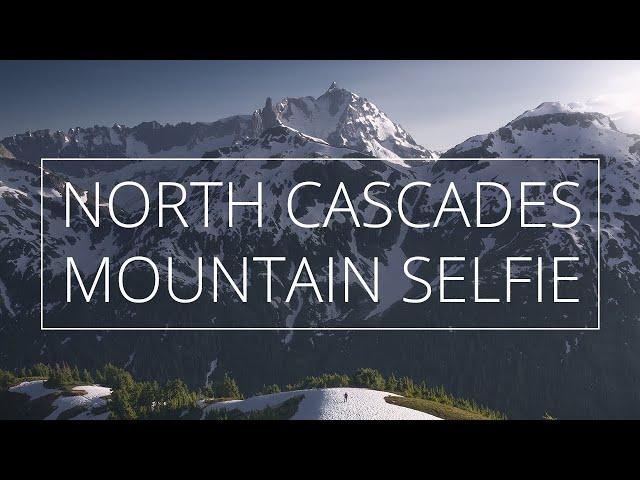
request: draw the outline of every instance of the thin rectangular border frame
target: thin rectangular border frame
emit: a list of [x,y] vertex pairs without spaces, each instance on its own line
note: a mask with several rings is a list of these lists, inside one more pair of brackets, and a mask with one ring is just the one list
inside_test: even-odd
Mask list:
[[[382,158],[328,158],[324,159],[302,158],[152,158],[44,158],[40,158],[40,295],[40,331],[47,331],[446,331],[450,332],[457,331],[600,331],[601,327],[601,203],[600,195],[601,175],[601,157],[585,158],[507,158],[503,157],[483,158],[457,158],[433,159],[436,161],[588,161],[597,163],[598,176],[597,185],[597,327],[390,327],[386,328],[366,327],[225,327],[110,327],[44,327],[44,285],[43,281],[44,265],[44,162],[49,161],[179,161],[187,160],[198,161],[272,161],[341,160],[372,161],[380,160],[392,162],[398,159]],[[420,160],[411,158],[402,160]]]

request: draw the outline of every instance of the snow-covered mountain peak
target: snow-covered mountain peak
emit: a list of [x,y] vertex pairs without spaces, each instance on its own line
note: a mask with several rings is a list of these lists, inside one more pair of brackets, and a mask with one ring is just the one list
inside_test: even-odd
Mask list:
[[338,87],[337,82],[333,81],[329,87],[327,91],[328,92],[329,92],[333,90],[338,89]]
[[523,118],[557,114],[560,113],[583,113],[584,111],[579,103],[572,103],[566,104],[559,102],[543,102],[534,109],[528,110],[516,118],[516,120]]
[[344,88],[339,87],[335,80],[329,87],[318,99],[325,97],[338,97],[342,98],[346,100],[355,100],[361,97],[354,92],[351,91]]
[[334,81],[327,91],[317,98],[311,97],[287,97],[274,106],[281,123],[309,135],[324,140],[333,146],[350,148],[379,157],[398,158],[434,158],[430,151],[417,144],[409,134],[399,125],[395,123],[380,109],[370,101],[350,91],[339,87]]
[[610,158],[638,160],[639,138],[619,131],[609,117],[601,113],[586,111],[575,104],[564,104],[557,102],[546,102],[533,109],[527,111],[504,126],[490,133],[472,137],[446,152],[442,157],[565,157],[569,158],[598,156]]
[[579,125],[581,127],[586,127],[592,125],[597,128],[601,128],[618,131],[616,126],[609,117],[603,114],[586,109],[583,104],[577,103],[544,102],[534,109],[528,110],[509,123],[517,129],[536,127],[545,124],[561,124],[567,126]]

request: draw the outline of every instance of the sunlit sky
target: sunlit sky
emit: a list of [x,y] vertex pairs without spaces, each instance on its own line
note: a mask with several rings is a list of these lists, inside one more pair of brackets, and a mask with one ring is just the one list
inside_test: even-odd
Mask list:
[[46,128],[66,130],[74,126],[110,125],[118,123],[132,126],[143,121],[156,120],[162,123],[212,121],[228,115],[250,113],[263,105],[267,95],[277,100],[286,96],[320,96],[332,81],[369,99],[410,132],[417,142],[429,148],[442,149],[452,146],[473,135],[495,130],[526,110],[546,101],[580,102],[588,109],[610,114],[625,111],[640,112],[640,61],[183,61],[2,61],[0,65],[0,137],[31,130]]

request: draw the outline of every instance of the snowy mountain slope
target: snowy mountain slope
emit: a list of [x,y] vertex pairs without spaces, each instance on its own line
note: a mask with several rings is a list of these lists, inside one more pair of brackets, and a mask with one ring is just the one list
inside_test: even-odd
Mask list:
[[111,395],[111,388],[91,385],[73,387],[72,393],[65,393],[61,390],[48,388],[44,384],[44,380],[36,380],[23,382],[9,389],[9,392],[27,396],[30,402],[47,397],[50,401],[50,412],[43,420],[54,420],[64,418],[72,420],[106,420],[109,414],[106,409],[107,397]]
[[[245,412],[263,410],[267,407],[276,407],[291,398],[299,396],[303,398],[291,420],[440,420],[437,417],[415,410],[390,404],[385,401],[385,397],[398,395],[386,392],[359,388],[324,388],[320,389],[289,391],[273,394],[256,396],[243,400],[235,400],[210,404],[203,408],[203,419],[209,411],[216,409],[238,410]],[[344,393],[348,393],[348,401],[344,401]]]
[[[226,259],[265,254],[286,256],[288,260],[273,268],[283,286],[291,275],[299,257],[308,255],[319,273],[318,281],[325,284],[327,264],[323,264],[322,252],[337,246],[336,271],[340,272],[341,259],[347,255],[370,276],[370,251],[380,249],[383,273],[391,266],[392,260],[402,255],[401,248],[387,232],[379,241],[364,232],[357,232],[346,246],[343,239],[353,236],[347,223],[340,222],[320,235],[295,227],[283,213],[287,207],[286,193],[296,179],[317,179],[324,176],[327,185],[343,181],[350,185],[367,179],[371,181],[389,181],[395,184],[401,179],[412,179],[411,169],[375,160],[356,160],[346,159],[342,162],[327,162],[321,159],[306,162],[273,160],[240,162],[228,160],[177,161],[186,171],[178,180],[184,185],[218,178],[235,184],[234,195],[238,198],[255,198],[258,180],[265,190],[265,206],[263,227],[257,229],[254,210],[242,210],[236,219],[241,228],[227,228],[226,189],[216,189],[210,193],[209,217],[213,224],[204,229],[202,217],[204,199],[201,193],[192,192],[182,211],[189,228],[183,228],[175,215],[169,218],[165,228],[159,228],[152,222],[140,226],[136,233],[136,242],[112,256],[112,266],[117,267],[123,259],[142,254],[151,258],[166,259],[169,255],[175,259],[174,284],[187,290],[192,289],[197,256],[205,256],[205,267],[213,254]],[[281,287],[276,287],[276,311],[264,310],[256,298],[243,308],[254,309],[262,324],[293,326],[299,321],[313,325],[337,321],[351,309],[329,304],[313,305],[306,301],[311,292],[297,294],[292,304],[283,303]],[[217,306],[204,299],[198,305],[201,318],[218,318],[216,326],[243,326],[241,311],[231,314],[228,309],[237,309],[234,299],[222,298]],[[330,202],[328,190],[321,199],[298,199],[293,205],[300,219],[309,222],[318,220],[322,212],[317,201]],[[148,315],[131,305],[113,306],[113,298],[111,307],[119,311],[118,323],[131,325],[130,321],[139,322]],[[380,311],[400,299],[406,290],[390,290],[383,292]],[[46,267],[57,272],[65,269],[64,257],[46,259]],[[181,308],[172,315],[175,305],[168,301],[163,308],[165,314],[181,325]],[[177,180],[165,177],[166,173],[149,179],[152,187],[159,180]],[[52,311],[48,317],[69,316],[67,311]],[[151,206],[150,218],[157,217],[157,200]],[[95,250],[96,255],[89,255],[95,264],[101,257],[100,250]],[[166,265],[159,265],[161,278],[166,279]],[[365,220],[373,221],[371,209],[366,212]],[[363,202],[361,193],[354,197],[354,202]],[[116,245],[126,245],[125,239],[116,239]],[[283,339],[288,343],[292,336],[284,332]],[[151,172],[160,172],[152,160]],[[251,283],[263,283],[257,276]],[[155,312],[148,320],[153,322]]]
[[[0,317],[3,329],[13,322],[18,323],[25,314],[35,308],[34,298],[24,293],[31,287],[35,287],[38,272],[40,217],[39,173],[37,168],[21,161],[3,157],[0,161],[0,259]],[[46,176],[44,195],[62,196],[55,186],[55,181],[48,182],[52,177]],[[62,244],[67,240],[63,237],[54,241]]]
[[105,387],[90,385],[73,387],[74,394],[70,396],[62,396],[57,398],[52,405],[55,410],[44,420],[57,420],[64,412],[68,412],[74,409],[74,413],[80,411],[70,419],[74,420],[99,420],[106,419],[110,413],[103,411],[107,404],[106,398],[111,395],[111,389]]
[[223,157],[234,158],[287,158],[315,158],[319,157],[334,158],[354,157],[361,158],[367,155],[350,148],[332,146],[323,140],[307,135],[287,126],[281,125],[275,125],[265,130],[257,137],[236,142],[232,145],[223,147],[210,151],[204,152],[203,157],[208,158],[219,158]]
[[377,157],[396,158],[434,158],[432,152],[417,144],[410,135],[399,125],[390,120],[376,105],[354,93],[338,87],[334,81],[325,93],[316,99],[312,97],[285,98],[275,106],[278,119],[284,124],[307,134],[326,140],[329,144],[341,147],[345,146]]
[[[367,155],[345,147],[336,147],[328,145],[325,141],[304,134],[286,126],[278,125],[263,131],[256,137],[235,141],[230,145],[214,148],[216,144],[200,145],[201,151],[194,157],[214,158],[361,158]],[[75,184],[92,191],[97,180],[106,192],[123,179],[140,183],[147,186],[151,197],[157,196],[157,180],[161,178],[170,181],[182,178],[193,163],[177,161],[137,161],[133,158],[132,161],[107,161],[107,168],[102,167],[105,162],[101,161],[99,165],[88,160],[75,162],[50,160],[45,162],[45,167],[55,171],[70,171],[68,178]],[[141,206],[141,196],[134,191],[123,190],[118,199],[118,204],[130,212]],[[165,152],[170,159],[174,153],[177,158],[194,154],[171,151]]]
[[[333,183],[341,179],[353,192],[357,184],[366,181],[390,182],[396,194],[400,186],[414,179],[434,180],[430,192],[434,199],[444,197],[448,184],[441,168],[446,163],[409,168],[384,162],[346,159],[341,162],[327,162],[321,159],[311,162],[286,161],[214,162],[197,162],[180,181],[184,184],[218,178],[233,181],[239,198],[254,198],[259,180],[267,191],[263,227],[256,228],[255,211],[244,211],[242,234],[236,229],[229,229],[223,220],[205,229],[202,224],[203,199],[201,195],[192,195],[183,213],[190,229],[182,228],[175,217],[169,221],[169,231],[159,235],[156,226],[142,226],[137,233],[137,249],[127,255],[145,252],[156,258],[174,257],[181,270],[174,278],[188,286],[193,283],[196,256],[216,254],[227,259],[268,253],[288,257],[275,271],[283,285],[297,266],[295,258],[305,255],[314,259],[312,264],[322,287],[326,280],[326,262],[323,266],[323,253],[337,249],[336,264],[340,266],[343,256],[349,256],[365,273],[365,278],[371,279],[371,259],[374,254],[381,259],[382,292],[379,304],[359,307],[369,318],[383,314],[403,297],[412,286],[411,282],[403,280],[402,267],[407,257],[423,253],[425,243],[434,252],[457,245],[456,232],[460,232],[459,217],[445,219],[445,230],[422,232],[395,225],[378,232],[365,232],[351,229],[348,222],[340,222],[320,233],[296,228],[282,213],[288,207],[285,195],[294,178],[298,181],[323,177],[329,198]],[[538,180],[547,176],[550,169],[560,178],[571,177],[585,185],[581,193],[574,196],[574,203],[584,202],[583,208],[586,213],[595,212],[596,173],[594,163],[568,161],[563,163],[541,162],[526,164],[519,162],[482,162],[481,167],[483,178],[491,178],[513,185],[519,180]],[[485,231],[466,232],[458,251],[481,256],[493,249],[510,248],[522,237],[521,254],[551,251],[551,247],[542,248],[539,243],[550,244],[567,252],[591,252],[597,226],[594,217],[583,222],[583,232],[560,233],[550,239],[521,233],[516,229],[492,239],[492,246],[484,239]],[[353,310],[345,305],[312,305],[310,291],[304,302],[294,302],[293,306],[305,304],[303,311],[283,303],[280,313],[286,315],[284,326],[322,325],[346,320],[346,313],[350,312],[350,322],[356,321]],[[449,173],[459,180],[459,191],[466,203],[474,194],[477,165],[473,163]],[[322,221],[323,203],[331,198],[312,199],[294,204],[295,211],[304,222]],[[210,219],[225,219],[227,215],[224,189],[218,189],[211,197]],[[412,219],[418,216],[433,218],[435,205],[415,201],[418,206],[411,213]],[[557,206],[544,211],[532,211],[533,221],[569,213]],[[487,198],[485,209],[499,209],[504,202],[499,194]],[[225,318],[224,325],[231,319],[229,315],[216,314],[203,304],[202,309],[213,316]],[[373,221],[374,208],[362,211],[363,221]],[[360,204],[364,201],[362,193],[353,193],[354,204]],[[269,311],[261,311],[260,316],[266,321]],[[282,319],[273,318],[269,323],[282,324]],[[260,307],[249,301],[245,308]],[[591,258],[588,266],[593,266],[596,258]]]
[[[534,109],[529,110],[495,132],[470,138],[444,154],[442,158],[501,157],[526,158],[531,157],[543,158],[547,157],[600,158],[601,210],[605,215],[601,218],[603,238],[603,256],[605,268],[615,271],[618,276],[633,284],[633,289],[637,290],[640,280],[638,260],[640,241],[636,223],[640,215],[640,200],[638,193],[640,182],[640,136],[620,132],[610,118],[600,113],[578,111],[576,107],[555,103],[544,103]],[[568,173],[562,176],[572,176]]]
[[59,392],[59,390],[46,387],[44,380],[38,380],[34,381],[28,381],[22,382],[15,386],[10,388],[9,391],[15,393],[23,394],[28,396],[30,400],[34,400],[54,393]]
[[[64,206],[64,184],[65,178],[47,169],[44,170],[42,198],[40,190],[40,169],[27,162],[10,158],[0,158],[0,256],[3,260],[0,264],[0,313],[5,314],[3,328],[11,322],[18,322],[26,314],[34,314],[39,305],[34,303],[35,297],[34,290],[39,280],[40,232],[40,201],[44,198],[44,240],[45,258],[60,258],[73,255],[78,261],[81,270],[90,268],[82,261],[92,258],[87,252],[108,256],[117,255],[127,238],[118,233],[110,219],[105,220],[100,228],[90,232],[82,225],[74,232],[64,228],[62,223],[56,220],[61,218]],[[54,285],[61,280],[60,275],[66,267],[55,261],[45,273],[45,280]],[[125,219],[127,213],[121,212]]]
[[581,112],[574,107],[554,102],[547,102],[527,111],[503,127],[491,133],[472,137],[444,153],[443,158],[456,158],[515,157],[519,158],[534,157],[561,157],[570,158],[603,156],[609,158],[637,158],[640,151],[640,136],[627,134],[619,131],[611,120],[603,114],[592,112]]

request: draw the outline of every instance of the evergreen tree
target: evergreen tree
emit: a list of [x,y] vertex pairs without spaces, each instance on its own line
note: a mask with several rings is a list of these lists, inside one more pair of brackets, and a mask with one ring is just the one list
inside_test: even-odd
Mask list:
[[394,392],[398,391],[398,380],[393,373],[392,373],[390,377],[386,380],[386,389],[392,392]]
[[157,382],[144,382],[141,386],[139,394],[136,402],[137,408],[141,415],[142,416],[147,417],[160,409],[162,402],[163,402],[160,388]]
[[362,368],[357,370],[354,376],[354,383],[358,386],[371,389],[378,390],[385,390],[385,382],[384,378],[379,371],[369,368]]
[[416,388],[413,379],[405,376],[401,377],[398,383],[398,390],[402,395],[412,397],[416,396]]
[[109,363],[110,364],[106,364],[102,372],[102,385],[116,389],[127,389],[133,386],[134,381],[130,373],[121,368]]
[[114,390],[110,396],[109,407],[113,419],[124,420],[133,420],[138,418],[137,414],[131,402],[131,396],[127,390]]
[[82,382],[88,385],[90,385],[94,383],[94,380],[90,372],[86,369],[84,369],[82,373]]
[[0,392],[4,391],[11,387],[15,383],[16,379],[14,374],[10,371],[0,370]]
[[105,384],[105,380],[103,372],[99,369],[98,368],[95,372],[94,379],[95,377],[95,382],[98,384],[103,385]]
[[263,395],[270,394],[280,393],[281,391],[280,387],[276,384],[271,384],[273,385],[264,385],[261,389],[259,393],[259,394]]
[[212,385],[209,385],[205,387],[205,388],[202,392],[202,396],[206,398],[215,398],[215,391]]
[[47,385],[54,388],[72,384],[78,382],[74,380],[73,370],[65,363],[61,364],[63,365],[56,364],[54,368],[51,372],[48,380]]
[[187,408],[195,407],[195,397],[189,390],[184,382],[178,378],[167,383],[163,391],[163,397],[164,401],[163,406],[170,411],[175,412]]
[[351,380],[348,375],[334,373],[330,374],[323,374],[319,376],[308,376],[294,384],[288,384],[285,388],[286,391],[305,389],[327,388],[346,387],[351,384]]
[[417,397],[424,398],[429,390],[429,388],[425,380],[423,380],[417,388],[415,394]]
[[36,363],[30,370],[31,376],[42,377],[49,377],[51,373],[51,369],[49,366],[42,363]]
[[222,381],[216,389],[216,393],[217,393],[219,397],[225,398],[242,399],[243,397],[235,380],[226,372]]

